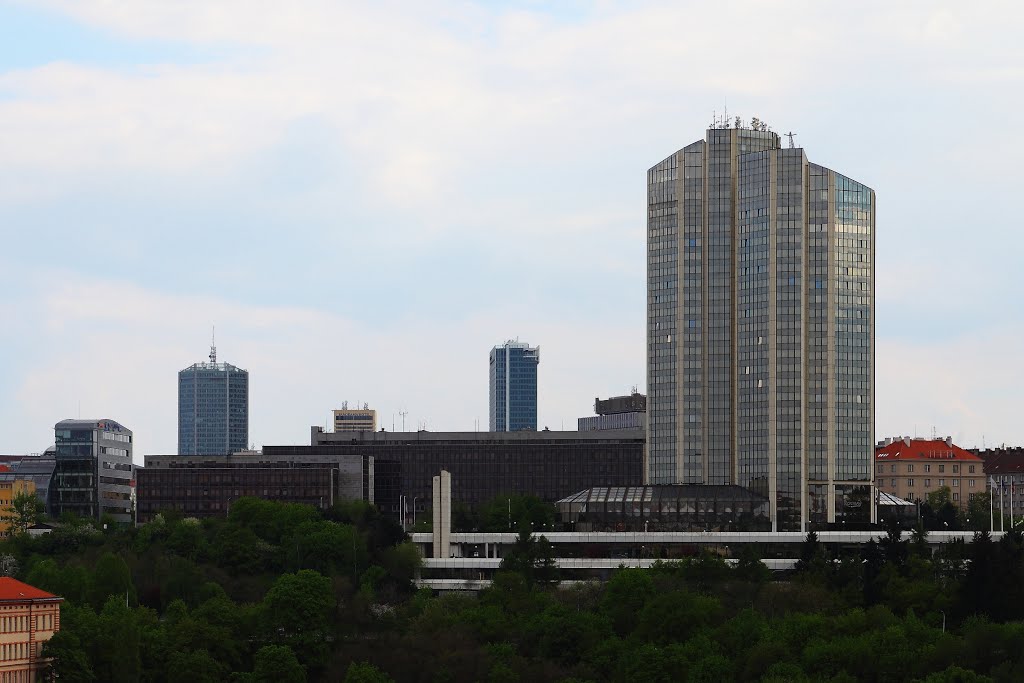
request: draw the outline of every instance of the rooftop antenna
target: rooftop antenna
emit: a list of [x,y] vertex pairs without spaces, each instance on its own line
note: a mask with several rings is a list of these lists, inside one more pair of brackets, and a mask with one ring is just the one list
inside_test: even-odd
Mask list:
[[794,148],[795,147],[794,140],[795,133],[791,132],[788,132],[784,134],[787,136],[788,140],[788,145],[790,149]]
[[398,412],[400,413],[399,414],[402,418],[402,423],[403,427],[402,431],[405,432],[405,419],[408,414],[408,410],[402,410]]
[[215,326],[213,326],[212,331],[210,352],[209,357],[211,364],[216,364],[216,357],[215,334]]

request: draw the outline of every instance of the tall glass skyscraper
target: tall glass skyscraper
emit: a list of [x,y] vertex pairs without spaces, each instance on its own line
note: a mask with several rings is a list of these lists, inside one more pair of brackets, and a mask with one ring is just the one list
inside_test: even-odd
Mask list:
[[706,138],[685,147],[648,170],[648,320],[647,347],[648,429],[646,473],[649,483],[738,484],[768,497],[775,530],[804,530],[812,524],[868,522],[873,516],[872,477],[874,406],[874,291],[875,197],[872,189],[831,170],[809,162],[803,149],[781,146],[779,136],[762,124],[736,128],[724,122],[706,132]]
[[178,455],[222,455],[244,450],[248,447],[248,427],[249,381],[248,372],[227,363],[217,363],[215,347],[211,347],[210,362],[194,364],[178,373]]
[[503,345],[494,347],[490,352],[489,399],[489,431],[494,432],[529,430],[537,430],[537,374],[540,355],[539,347],[531,348],[529,344],[516,341],[508,341]]

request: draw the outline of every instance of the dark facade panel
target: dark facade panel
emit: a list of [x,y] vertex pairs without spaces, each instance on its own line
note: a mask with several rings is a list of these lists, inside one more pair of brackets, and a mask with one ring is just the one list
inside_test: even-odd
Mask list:
[[548,502],[554,502],[574,492],[593,486],[629,486],[642,484],[644,442],[641,432],[623,430],[603,438],[592,433],[580,435],[570,432],[406,434],[364,433],[346,442],[331,435],[322,435],[325,441],[312,446],[269,446],[264,448],[264,456],[280,458],[309,454],[366,455],[374,458],[375,502],[382,510],[398,512],[400,496],[406,496],[408,505],[423,511],[431,506],[432,480],[443,468],[452,474],[452,502],[476,506],[502,494],[534,495]]
[[341,500],[373,500],[373,459],[368,457],[313,454],[279,457],[258,453],[220,456],[146,456],[146,467],[137,470],[139,521],[145,522],[161,511],[176,511],[187,517],[204,517],[226,515],[232,501],[242,497],[253,497],[312,505],[319,508],[326,508]]

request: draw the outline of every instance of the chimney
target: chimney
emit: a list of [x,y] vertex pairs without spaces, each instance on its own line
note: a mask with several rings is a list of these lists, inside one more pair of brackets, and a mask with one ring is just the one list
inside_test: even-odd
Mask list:
[[911,437],[907,436],[905,436],[904,438],[903,436],[903,441],[906,446],[909,447],[911,446]]
[[945,442],[948,447],[952,447],[952,437],[950,436],[946,436],[945,438]]

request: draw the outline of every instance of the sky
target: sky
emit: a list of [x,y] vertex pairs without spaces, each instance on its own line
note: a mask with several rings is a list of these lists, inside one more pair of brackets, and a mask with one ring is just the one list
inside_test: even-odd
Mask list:
[[577,418],[592,413],[594,399],[645,388],[645,170],[703,135],[715,112],[765,120],[778,132],[792,132],[811,160],[873,187],[877,195],[877,437],[951,435],[961,446],[1023,445],[1024,237],[1018,209],[1024,142],[1015,116],[1024,109],[1024,4],[929,1],[833,3],[772,0],[701,2],[379,2],[211,0],[0,0],[0,453],[39,452],[52,443],[54,422],[75,416],[115,419],[135,431],[135,455],[176,452],[176,372],[206,358],[214,325],[219,358],[250,371],[250,439],[253,444],[302,444],[343,400],[377,408],[383,426],[445,430],[486,429],[488,351],[508,338],[540,346],[539,427],[575,429]]

